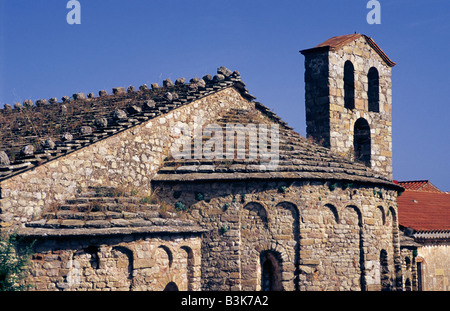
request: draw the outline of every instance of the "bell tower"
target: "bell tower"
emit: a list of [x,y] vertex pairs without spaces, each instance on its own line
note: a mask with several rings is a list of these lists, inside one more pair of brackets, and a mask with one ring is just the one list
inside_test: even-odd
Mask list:
[[352,34],[331,38],[313,48],[300,51],[305,57],[305,96],[307,136],[329,148],[340,155],[365,164],[386,179],[392,180],[392,127],[391,118],[392,108],[391,69],[395,65],[370,37],[360,34]]

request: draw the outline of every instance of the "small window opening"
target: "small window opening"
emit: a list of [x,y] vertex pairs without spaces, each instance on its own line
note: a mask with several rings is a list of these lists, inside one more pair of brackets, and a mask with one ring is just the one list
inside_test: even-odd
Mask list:
[[355,90],[354,71],[354,67],[351,61],[346,61],[344,65],[344,104],[345,108],[352,109],[356,108],[355,107]]
[[379,112],[379,76],[378,71],[375,67],[371,67],[369,70],[368,75],[368,110],[372,112]]
[[370,127],[368,123],[365,119],[361,118],[355,122],[354,129],[354,152],[355,160],[363,163],[370,168],[371,165],[371,146]]

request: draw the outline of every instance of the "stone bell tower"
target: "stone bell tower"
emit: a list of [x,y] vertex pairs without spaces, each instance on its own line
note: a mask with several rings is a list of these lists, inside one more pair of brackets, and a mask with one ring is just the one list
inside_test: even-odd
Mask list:
[[381,177],[392,180],[392,131],[391,114],[392,110],[391,69],[395,65],[370,37],[360,34],[352,34],[331,38],[313,48],[300,51],[305,57],[305,96],[307,135],[340,155],[362,163],[379,173]]

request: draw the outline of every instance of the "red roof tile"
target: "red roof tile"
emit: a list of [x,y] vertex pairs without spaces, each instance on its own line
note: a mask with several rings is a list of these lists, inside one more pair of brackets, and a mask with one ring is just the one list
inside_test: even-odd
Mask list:
[[415,181],[395,181],[393,182],[403,187],[407,190],[425,191],[428,192],[443,192],[427,180],[419,180]]
[[353,41],[362,36],[360,35],[362,34],[348,34],[350,35],[345,35],[333,37],[318,45],[314,48],[322,47],[326,47],[325,46],[329,47],[333,49],[337,49],[343,46],[348,43]]
[[418,231],[445,231],[450,230],[450,194],[443,192],[431,192],[406,190],[397,200],[398,203],[399,225],[404,227],[408,227]]
[[348,34],[350,35],[335,36],[310,49],[302,50],[301,53],[304,54],[310,53],[319,50],[336,50],[353,41],[363,36],[367,42],[379,55],[386,63],[388,66],[392,67],[397,64],[391,60],[383,51],[373,40],[373,39],[365,35],[361,34]]

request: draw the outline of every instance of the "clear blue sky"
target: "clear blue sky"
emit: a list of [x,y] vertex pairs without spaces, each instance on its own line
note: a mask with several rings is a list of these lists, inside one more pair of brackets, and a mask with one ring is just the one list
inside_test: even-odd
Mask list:
[[381,0],[381,25],[369,25],[366,21],[368,0],[318,0],[310,1],[221,0],[81,0],[81,25],[69,25],[66,21],[68,0],[0,0],[0,106],[25,100],[69,96],[77,92],[96,93],[103,88],[110,92],[113,87],[157,83],[167,79],[201,77],[206,74],[215,74],[217,68],[222,65],[240,72],[249,90],[260,102],[271,108],[301,134],[305,136],[304,79],[304,59],[299,50],[310,48],[333,36],[358,32],[372,37],[397,65],[393,69],[393,152],[394,178],[398,180],[428,179],[443,190],[450,191],[450,129],[450,2],[446,0]]

